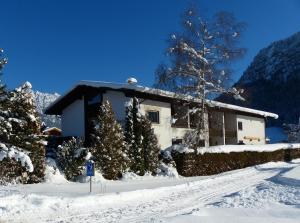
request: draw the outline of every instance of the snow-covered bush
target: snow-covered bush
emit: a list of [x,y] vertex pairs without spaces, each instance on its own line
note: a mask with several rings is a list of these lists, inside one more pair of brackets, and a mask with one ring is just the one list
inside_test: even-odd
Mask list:
[[87,161],[91,156],[88,150],[89,149],[87,149],[83,147],[83,143],[81,139],[71,138],[70,140],[66,141],[60,146],[58,147],[57,154],[57,163],[59,167],[63,172],[65,175],[66,179],[71,181],[75,181],[79,178],[78,177],[84,174],[86,160]]
[[161,176],[171,177],[175,178],[179,178],[179,175],[176,168],[171,164],[166,164],[162,162],[161,162],[157,171],[157,174]]
[[105,101],[99,108],[98,114],[90,121],[91,131],[90,139],[91,143],[91,148],[93,156],[95,163],[96,169],[101,172],[103,176],[107,179],[116,179],[120,177],[122,172],[126,170],[126,168],[128,161],[124,139],[124,135],[123,130],[121,126],[115,119],[113,111],[109,101]]
[[32,162],[27,152],[13,146],[8,148],[5,144],[1,143],[0,144],[0,184],[6,183],[9,182],[21,182],[26,183],[28,180],[28,173],[32,173],[34,169]]

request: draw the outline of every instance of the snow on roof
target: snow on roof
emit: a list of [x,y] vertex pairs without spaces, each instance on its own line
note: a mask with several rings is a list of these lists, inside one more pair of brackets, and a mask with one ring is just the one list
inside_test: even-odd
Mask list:
[[[104,81],[94,81],[82,80],[77,83],[74,87],[65,94],[61,96],[50,105],[47,109],[47,110],[53,106],[70,92],[79,86],[86,86],[98,88],[102,87],[104,88],[117,89],[115,90],[128,89],[133,90],[139,92],[146,93],[154,95],[158,95],[163,97],[172,98],[178,98],[184,100],[193,100],[197,102],[197,100],[191,96],[187,95],[179,94],[172,92],[154,88],[151,88],[139,85],[134,85],[126,83],[102,82]],[[248,108],[229,104],[219,102],[211,100],[206,100],[207,103],[209,107],[216,107],[233,110],[249,113],[259,115],[265,117],[269,117],[277,119],[279,115],[272,113]]]
[[235,105],[228,104],[216,101],[208,100],[207,101],[208,105],[211,107],[216,107],[225,108],[233,110],[245,112],[259,115],[265,117],[271,117],[275,119],[279,118],[278,117],[278,115],[273,113],[263,111],[249,108]]
[[54,130],[60,132],[61,132],[61,129],[60,129],[56,127],[50,127],[46,128],[44,131],[43,129],[43,133],[49,132]]

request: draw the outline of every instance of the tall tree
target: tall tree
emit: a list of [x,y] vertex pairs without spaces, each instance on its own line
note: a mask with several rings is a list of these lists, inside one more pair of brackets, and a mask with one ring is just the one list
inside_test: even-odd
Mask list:
[[124,134],[121,126],[115,119],[113,111],[111,105],[109,101],[105,101],[100,107],[99,112],[94,120],[90,120],[92,126],[90,140],[91,138],[92,152],[97,169],[100,170],[103,175],[106,179],[117,179],[121,175],[122,171],[126,169],[126,163],[127,159],[125,151]]
[[218,12],[209,20],[201,17],[195,8],[187,9],[182,18],[182,31],[171,35],[169,41],[169,46],[167,50],[167,54],[170,59],[169,63],[160,65],[156,73],[158,87],[170,90],[181,94],[193,96],[194,100],[200,105],[196,107],[195,117],[198,119],[196,130],[188,137],[188,144],[193,147],[198,147],[201,143],[207,134],[207,126],[204,126],[207,122],[205,115],[206,114],[205,107],[206,99],[213,95],[223,93],[232,95],[236,98],[243,99],[240,95],[242,90],[229,87],[232,71],[231,66],[232,62],[242,57],[245,52],[244,48],[239,47],[239,42],[241,34],[245,27],[245,23],[237,22],[233,14],[226,12]]
[[143,156],[142,134],[142,127],[141,123],[142,119],[142,116],[138,99],[135,97],[131,99],[127,105],[126,110],[125,134],[125,139],[128,152],[128,157],[130,161],[130,170],[140,175],[144,175],[145,171],[144,163],[143,159],[144,155]]
[[159,165],[159,155],[160,149],[158,145],[158,141],[153,129],[150,121],[144,116],[145,117],[142,117],[141,125],[142,131],[142,138],[143,158],[145,172],[149,172],[154,173],[156,172]]
[[[0,75],[2,75],[2,70],[5,65],[6,63],[7,65],[7,60],[8,62],[7,58],[6,58],[2,56],[3,52],[3,49],[0,48]],[[3,94],[5,90],[5,86],[0,78],[0,96],[2,96],[2,94]]]
[[7,59],[2,57],[3,51],[0,47],[0,142],[4,143],[8,141],[11,129],[11,125],[8,119],[9,117],[9,109],[8,104],[9,106],[8,93],[6,87],[1,78],[2,76],[2,70],[7,62]]
[[11,114],[9,119],[12,126],[12,133],[9,140],[9,143],[30,152],[29,155],[31,159],[34,166],[34,171],[30,174],[29,178],[29,182],[36,183],[34,182],[39,182],[43,179],[44,175],[45,163],[44,165],[45,152],[44,143],[41,137],[41,122],[37,113],[31,84],[29,82],[25,82],[24,84],[9,93],[10,109]]

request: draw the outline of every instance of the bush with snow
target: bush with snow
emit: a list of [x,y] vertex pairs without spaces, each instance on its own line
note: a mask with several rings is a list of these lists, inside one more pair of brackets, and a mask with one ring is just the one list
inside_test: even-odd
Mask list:
[[81,139],[72,138],[68,141],[65,141],[62,145],[58,147],[57,154],[57,162],[58,166],[63,172],[67,180],[74,181],[76,181],[80,176],[84,175],[86,161],[90,159],[91,155],[87,149],[83,147],[83,143]]

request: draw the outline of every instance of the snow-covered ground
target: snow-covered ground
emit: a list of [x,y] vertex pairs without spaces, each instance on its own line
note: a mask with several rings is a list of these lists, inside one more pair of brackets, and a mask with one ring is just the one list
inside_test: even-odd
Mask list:
[[101,180],[94,182],[94,192],[89,194],[89,183],[70,183],[65,181],[57,175],[46,183],[34,185],[13,185],[0,187],[0,222],[49,222],[54,223],[70,222],[74,223],[81,222],[185,222],[244,222],[268,222],[299,222],[300,216],[300,158],[290,163],[279,162],[266,164],[207,177],[179,178],[156,177],[128,178],[122,181],[105,181]]

